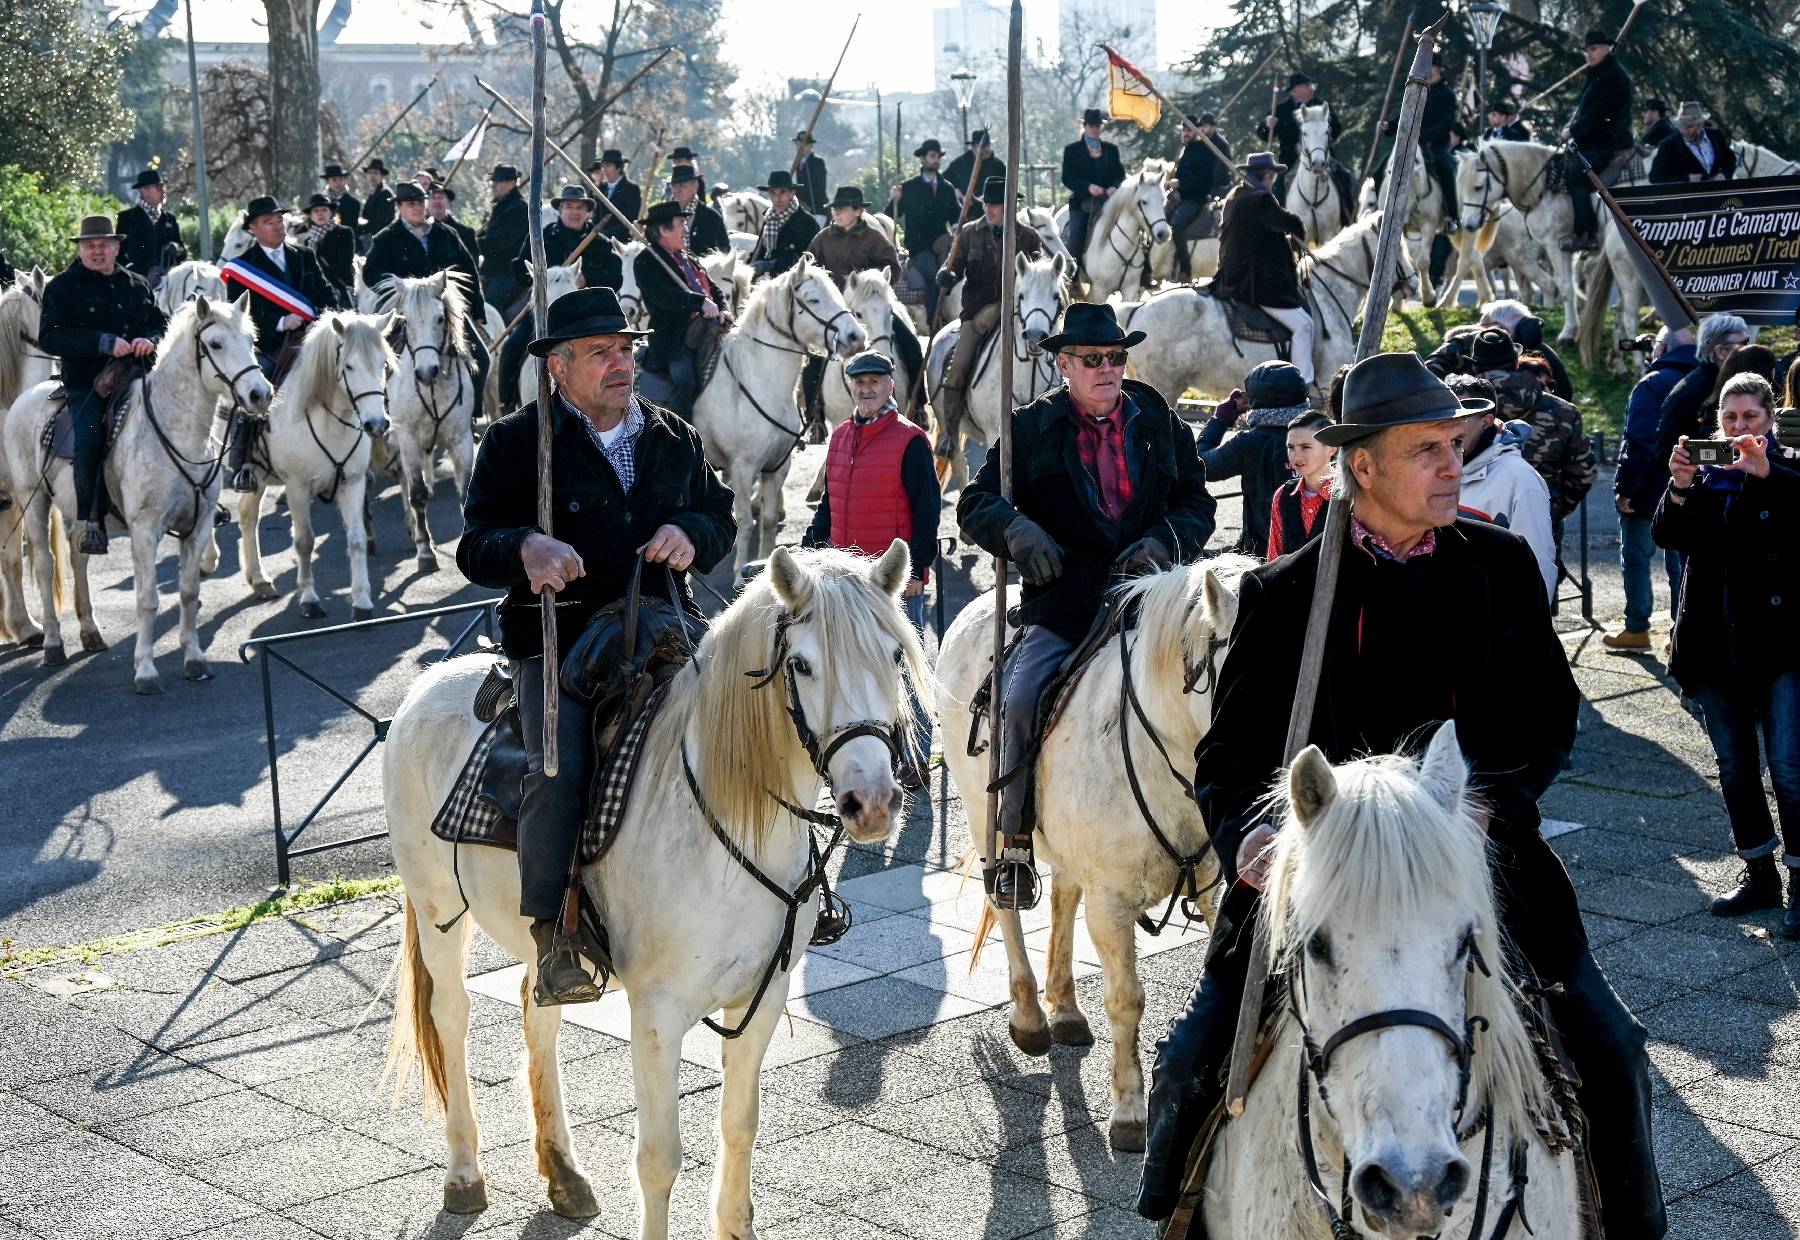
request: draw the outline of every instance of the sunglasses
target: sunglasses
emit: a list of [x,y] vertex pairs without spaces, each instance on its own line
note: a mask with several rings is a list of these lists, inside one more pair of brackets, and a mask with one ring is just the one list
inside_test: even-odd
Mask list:
[[1116,368],[1122,368],[1127,365],[1129,354],[1123,349],[1089,354],[1066,353],[1062,355],[1090,370],[1098,369],[1103,363]]

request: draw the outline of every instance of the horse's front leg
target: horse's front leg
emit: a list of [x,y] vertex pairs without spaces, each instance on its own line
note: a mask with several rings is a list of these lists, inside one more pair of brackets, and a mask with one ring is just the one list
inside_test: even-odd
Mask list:
[[1134,924],[1137,911],[1108,893],[1096,892],[1088,899],[1088,929],[1102,962],[1106,1011],[1113,1038],[1112,1105],[1109,1142],[1113,1151],[1140,1152],[1146,1147],[1147,1105],[1138,1048],[1144,1001],[1144,991],[1138,977]]
[[[194,682],[212,679],[196,632],[200,600],[200,582],[203,554],[209,542],[210,524],[206,524],[179,541],[179,567],[178,588],[180,609],[179,632],[184,661],[183,672],[186,679]],[[205,523],[210,522],[210,509],[203,509],[197,513],[196,520]]]
[[50,521],[54,499],[50,494],[27,500],[24,514],[31,547],[31,560],[39,594],[43,633],[42,646],[45,664],[52,667],[64,665],[67,660],[57,606],[56,578],[59,556]]
[[591,1218],[600,1212],[591,1181],[575,1154],[562,1093],[557,1045],[562,1018],[562,1007],[541,1007],[532,1001],[533,970],[528,970],[521,983],[524,1033],[527,1052],[527,1071],[534,1122],[535,1147],[539,1172],[548,1183],[548,1194],[554,1213],[566,1218]]
[[[754,1141],[759,1127],[760,1071],[771,1038],[783,1011],[773,995],[786,992],[786,978],[775,984],[740,1037],[722,1044],[723,1089],[719,1113],[719,1152],[713,1194],[715,1240],[751,1240],[755,1236],[751,1192],[751,1170]],[[735,1027],[745,1017],[744,1007],[724,1011],[726,1027]]]
[[370,619],[374,613],[368,564],[369,541],[365,519],[366,475],[347,476],[339,487],[336,502],[344,525],[351,580],[352,620]]
[[255,490],[240,495],[238,502],[238,521],[240,532],[240,556],[245,579],[252,589],[254,596],[261,599],[271,599],[277,597],[277,591],[264,573],[260,555],[260,509],[264,487],[259,485]]
[[758,526],[753,509],[752,498],[758,476],[750,466],[735,462],[731,465],[729,481],[733,492],[733,518],[737,532],[733,571],[734,580],[747,563],[755,557],[754,547]]
[[[291,519],[293,545],[296,561],[296,590],[300,614],[309,618],[321,618],[327,614],[319,600],[312,578],[312,562],[315,538],[311,512],[312,492],[309,485],[302,483],[290,483],[285,490]],[[340,484],[340,498],[344,487]],[[360,513],[356,521],[360,525]]]
[[760,558],[771,553],[779,535],[784,513],[784,484],[789,468],[788,462],[784,462],[775,469],[760,476],[760,499],[754,556]]
[[[134,688],[138,694],[154,694],[163,692],[153,658],[154,627],[158,606],[158,593],[155,573],[157,548],[162,535],[155,514],[148,514],[131,525],[130,536],[138,628],[134,657]],[[86,567],[78,558],[77,567],[78,609]],[[89,621],[84,618],[84,647],[86,643],[86,625]]]
[[[74,601],[82,649],[91,652],[103,651],[108,648],[94,617],[88,568],[88,557],[76,550],[72,558],[72,582]],[[154,572],[152,563],[151,582],[154,589]],[[65,522],[65,532],[73,527]]]
[[1089,1046],[1094,1040],[1090,1025],[1078,1006],[1073,977],[1073,930],[1083,891],[1067,871],[1057,871],[1051,875],[1051,922],[1047,953],[1045,997],[1048,1003],[1050,1032],[1054,1042],[1072,1046]]
[[631,1004],[631,1038],[635,1097],[637,1104],[635,1166],[640,1194],[640,1240],[667,1240],[670,1193],[681,1166],[682,1148],[678,1114],[679,1066],[684,1023],[667,1000],[647,993]]

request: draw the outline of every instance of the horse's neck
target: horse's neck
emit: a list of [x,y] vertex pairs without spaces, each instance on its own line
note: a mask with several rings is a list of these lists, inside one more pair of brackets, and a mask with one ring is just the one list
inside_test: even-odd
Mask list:
[[[1086,248],[1090,267],[1094,259],[1103,256],[1117,258],[1113,252],[1118,243],[1110,240],[1114,232],[1130,233],[1130,228],[1122,226],[1137,190],[1134,178],[1127,178],[1104,203],[1091,228]],[[1133,243],[1128,234],[1126,241],[1128,246]]]
[[[328,444],[339,441],[356,439],[361,429],[356,423],[354,406],[334,364],[330,374],[314,386],[303,402],[291,390],[278,402],[285,417],[271,416],[272,424],[303,434],[310,425],[311,435]],[[303,356],[296,367],[304,366],[310,360]]]
[[135,384],[135,400],[141,405],[147,398],[161,431],[187,456],[204,456],[217,402],[215,396],[207,390],[196,367],[194,349],[189,345],[169,351],[154,364],[148,375],[148,386],[142,383]]
[[1521,144],[1504,152],[1505,196],[1523,210],[1530,211],[1544,198],[1543,172],[1548,161],[1555,152],[1552,148],[1541,148],[1533,144]]
[[798,340],[790,329],[777,327],[772,311],[772,302],[778,297],[792,294],[771,289],[760,305],[723,339],[720,351],[732,361],[732,371],[740,384],[756,389],[759,396],[766,394],[791,405],[791,393],[805,362],[807,346]]

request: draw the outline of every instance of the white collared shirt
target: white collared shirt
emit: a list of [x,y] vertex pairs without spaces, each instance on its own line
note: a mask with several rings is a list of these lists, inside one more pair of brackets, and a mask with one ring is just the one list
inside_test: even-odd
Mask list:
[[284,247],[279,245],[272,248],[258,244],[262,251],[277,268],[285,274],[286,267]]

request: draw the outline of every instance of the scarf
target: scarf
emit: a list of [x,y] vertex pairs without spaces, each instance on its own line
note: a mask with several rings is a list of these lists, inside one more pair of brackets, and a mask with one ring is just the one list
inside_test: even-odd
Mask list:
[[146,201],[140,196],[138,202],[140,207],[146,214],[152,224],[157,224],[163,209],[162,204],[152,204]]
[[322,225],[310,225],[307,232],[301,240],[300,244],[307,248],[316,249],[318,243],[330,229],[333,226],[329,223]]
[[760,249],[765,256],[772,256],[781,230],[798,209],[799,205],[797,197],[790,204],[786,211],[778,211],[772,208],[766,213],[761,232]]
[[1247,428],[1281,427],[1285,429],[1293,419],[1308,411],[1310,406],[1304,401],[1299,404],[1275,407],[1253,408],[1245,415],[1245,424]]

